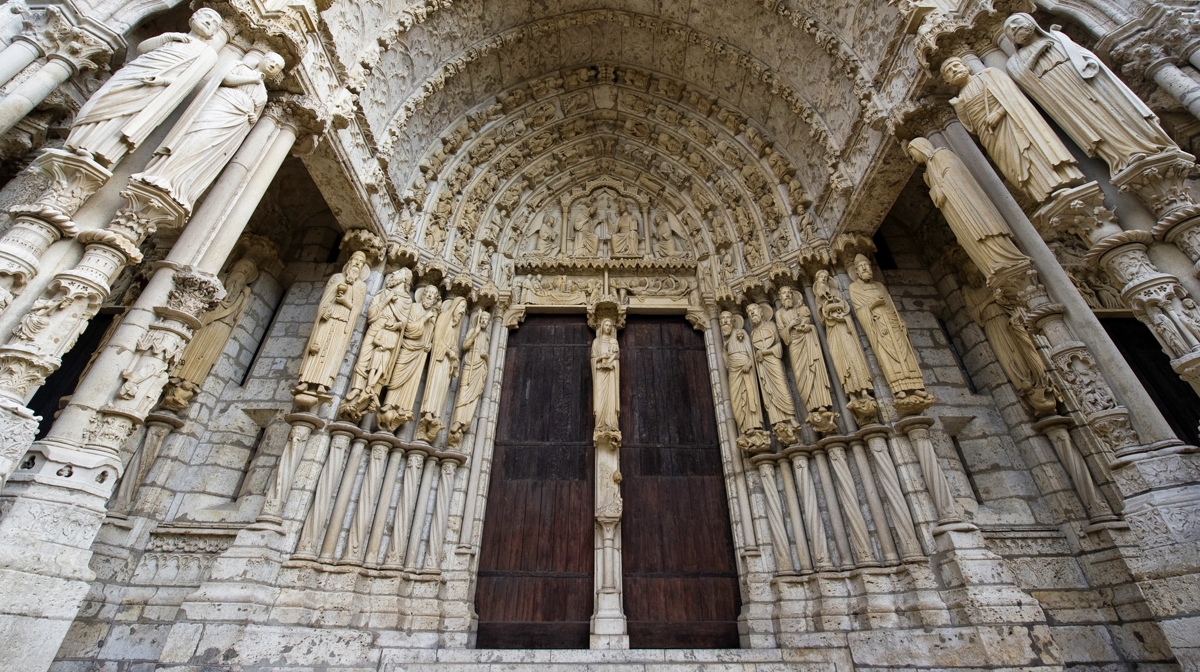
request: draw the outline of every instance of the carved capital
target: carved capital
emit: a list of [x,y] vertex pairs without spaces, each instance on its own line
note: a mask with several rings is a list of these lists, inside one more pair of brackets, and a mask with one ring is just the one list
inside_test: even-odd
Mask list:
[[889,130],[898,140],[905,141],[918,137],[922,137],[945,128],[951,123],[959,120],[949,101],[949,95],[929,95],[915,100],[906,101],[894,109],[889,124]]
[[190,269],[176,272],[173,276],[173,287],[169,292],[165,308],[171,316],[182,321],[193,329],[199,328],[204,315],[215,307],[224,294],[224,290],[219,280],[210,273]]
[[178,229],[182,227],[191,211],[189,207],[177,201],[163,190],[132,178],[128,187],[120,194],[126,201],[126,206],[119,210],[107,230],[120,234],[132,241],[135,247],[160,228]]
[[58,359],[50,359],[24,349],[4,347],[0,349],[0,394],[10,400],[15,400],[17,406],[21,406],[31,393],[44,382],[47,376],[58,368]]
[[47,149],[33,162],[33,168],[49,183],[33,204],[16,206],[11,210],[20,213],[36,213],[57,224],[60,222],[70,227],[73,236],[74,225],[70,220],[82,205],[111,177],[112,173],[93,161],[63,150]]
[[78,26],[71,17],[59,6],[51,5],[46,8],[44,24],[33,32],[25,34],[27,38],[36,43],[46,56],[66,61],[75,71],[100,69],[107,64],[113,53],[109,44],[84,27]]
[[1098,236],[1110,231],[1119,230],[1115,214],[1104,205],[1104,196],[1097,182],[1093,181],[1080,186],[1058,191],[1029,218],[1047,243],[1071,235],[1077,236],[1088,246],[1094,245]]
[[1180,150],[1174,149],[1137,160],[1112,178],[1112,183],[1123,193],[1132,192],[1149,207],[1160,221],[1160,227],[1170,228],[1181,221],[1200,215],[1200,205],[1197,205],[1185,182],[1195,165],[1195,157]]

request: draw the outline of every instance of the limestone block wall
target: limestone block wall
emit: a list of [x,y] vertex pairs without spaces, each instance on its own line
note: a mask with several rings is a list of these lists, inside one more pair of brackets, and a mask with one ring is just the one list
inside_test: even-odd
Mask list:
[[[959,358],[976,392],[961,386],[956,397],[942,397],[930,413],[941,420],[932,431],[942,464],[959,501],[982,529],[989,550],[1003,557],[1018,586],[1041,604],[1066,665],[1115,665],[1137,660],[1142,665],[1172,664],[1173,656],[1159,626],[1152,618],[1143,596],[1120,558],[1122,548],[1132,543],[1126,530],[1087,530],[1088,519],[1068,476],[1045,437],[1036,432],[981,329],[966,312],[957,275],[944,263],[928,261],[930,245],[897,226],[882,229],[900,270],[886,272],[887,284],[902,311],[931,306],[947,326],[922,336],[911,312],[904,315],[923,365],[956,357],[946,338],[947,332]],[[1096,481],[1110,501],[1118,502],[1110,476]],[[948,367],[932,368],[939,376],[954,377]],[[927,337],[933,339],[930,346],[921,345]],[[1094,476],[1106,472],[1092,467]]]

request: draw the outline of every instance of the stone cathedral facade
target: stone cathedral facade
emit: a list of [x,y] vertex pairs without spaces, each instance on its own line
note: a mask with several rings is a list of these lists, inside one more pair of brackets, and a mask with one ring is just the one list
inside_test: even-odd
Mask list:
[[756,0],[212,0],[149,2],[7,0],[0,10],[0,671],[37,672],[184,670],[743,670],[960,669],[1200,670],[1200,203],[1193,182],[1200,135],[1200,6],[1189,0]]

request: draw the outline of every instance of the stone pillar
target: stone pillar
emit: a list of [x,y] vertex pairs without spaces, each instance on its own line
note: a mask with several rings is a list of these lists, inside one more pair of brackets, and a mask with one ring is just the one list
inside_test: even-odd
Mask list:
[[[0,590],[29,597],[0,605],[0,646],[27,653],[19,669],[46,670],[88,590],[92,542],[104,518],[107,501],[121,473],[120,447],[156,404],[170,369],[222,290],[214,274],[221,267],[295,139],[295,127],[267,117],[255,129],[260,140],[243,146],[209,195],[97,359],[45,439],[32,445],[5,492],[9,511],[0,522]],[[11,371],[26,371],[52,360],[43,351],[59,356],[98,306],[116,269],[137,254],[135,243],[154,222],[136,211],[161,213],[167,210],[151,191],[130,189],[125,194],[131,206],[106,230],[89,232],[87,251],[77,268],[60,274],[50,299],[43,299],[17,330],[60,335],[60,339],[20,339],[0,349],[0,365]],[[33,388],[26,373],[26,390],[14,385],[0,392],[15,400]],[[246,179],[251,166],[256,174]]]
[[[1138,551],[1122,556],[1144,593],[1156,595],[1168,592],[1182,596],[1181,586],[1194,584],[1200,572],[1192,551],[1196,538],[1192,522],[1200,517],[1200,500],[1194,475],[1198,468],[1195,449],[1181,444],[1077,291],[1035,228],[1014,201],[964,130],[950,123],[944,137],[931,133],[931,140],[942,140],[954,149],[987,194],[1032,262],[1021,297],[1030,331],[1043,340],[1048,358],[1053,362],[1057,381],[1071,405],[1079,410],[1096,439],[1116,458],[1110,463],[1114,479],[1124,499],[1122,513],[1138,543]],[[1200,602],[1189,598],[1175,601],[1147,600],[1147,604],[1160,624],[1179,662],[1185,667],[1200,664],[1200,648],[1190,634],[1200,628]],[[1159,171],[1129,172],[1143,163],[1139,162],[1114,178],[1113,183],[1130,190],[1140,179],[1147,189],[1160,189],[1169,183],[1159,178],[1183,166],[1183,162],[1158,156],[1146,159],[1163,160]],[[1112,236],[1126,244],[1145,244],[1140,231],[1127,231]],[[1095,212],[1081,213],[1087,233],[1097,230]],[[1118,256],[1117,248],[1100,250],[1100,255]],[[1185,202],[1172,211],[1187,213]],[[1163,200],[1163,212],[1170,212],[1168,200]],[[1050,299],[1050,289],[1054,291],[1058,304]],[[1075,338],[1077,334],[1088,341],[1086,345]],[[1177,195],[1187,191],[1165,190]]]
[[[592,369],[596,425],[594,434],[596,515],[595,542],[595,607],[591,622],[590,649],[629,649],[629,640],[623,608],[621,546],[621,521],[623,513],[623,502],[620,492],[620,451],[622,436],[616,425],[619,395],[619,355],[616,351],[616,331],[625,325],[623,308],[614,296],[605,295],[589,311],[589,325],[596,330],[596,339],[592,347]],[[601,376],[609,384],[600,386]]]
[[[964,129],[957,121],[950,121],[942,131],[929,133],[932,144],[951,148],[962,161],[996,208],[1029,261],[1024,269],[1013,269],[1004,282],[1013,288],[1032,335],[1044,338],[1060,385],[1072,398],[1088,419],[1087,423],[1099,440],[1114,452],[1131,446],[1178,442],[1165,419],[1134,374],[1039,233],[1017,204]],[[1094,226],[1095,218],[1086,223]]]
[[0,100],[0,134],[7,132],[20,121],[52,92],[78,71],[96,69],[105,65],[113,53],[110,46],[87,30],[73,24],[62,10],[54,5],[46,9],[46,25],[35,35],[39,43],[37,47],[20,39],[0,53],[0,76],[7,75],[5,83],[34,61],[28,57],[36,50],[46,54],[48,60],[35,73],[12,90]]
[[42,51],[35,41],[25,36],[18,35],[0,53],[0,81],[6,83],[42,56]]

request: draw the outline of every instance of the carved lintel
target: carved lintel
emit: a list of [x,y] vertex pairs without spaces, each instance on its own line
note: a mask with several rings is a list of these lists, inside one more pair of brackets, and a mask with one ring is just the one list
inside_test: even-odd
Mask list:
[[693,260],[679,257],[657,259],[649,258],[610,259],[581,259],[557,257],[533,257],[521,257],[515,261],[515,272],[524,274],[551,273],[569,273],[575,271],[584,271],[593,272],[612,271],[676,273],[696,272],[697,262]]

